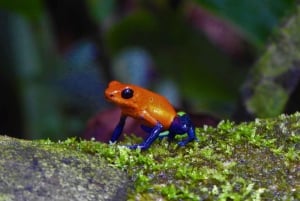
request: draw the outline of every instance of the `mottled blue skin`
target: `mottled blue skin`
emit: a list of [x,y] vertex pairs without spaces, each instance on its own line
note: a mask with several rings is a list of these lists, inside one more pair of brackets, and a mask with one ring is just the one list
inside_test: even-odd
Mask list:
[[[172,123],[168,130],[168,132],[169,132],[167,136],[169,141],[172,141],[177,134],[183,134],[187,133],[188,137],[182,141],[181,141],[177,144],[180,146],[184,146],[188,143],[192,141],[197,141],[197,139],[195,133],[195,128],[192,123],[189,116],[185,113],[181,115],[178,115],[174,118]],[[142,129],[148,133],[149,133],[149,135],[145,141],[143,143],[134,145],[128,146],[130,149],[134,149],[139,148],[143,150],[148,149],[155,140],[160,137],[160,133],[164,131],[163,126],[160,122],[156,122],[158,123],[153,127],[149,127],[144,125],[141,125]],[[114,143],[115,142],[117,141],[121,134],[123,130],[126,120],[127,116],[122,115],[119,122],[115,128],[110,141]]]

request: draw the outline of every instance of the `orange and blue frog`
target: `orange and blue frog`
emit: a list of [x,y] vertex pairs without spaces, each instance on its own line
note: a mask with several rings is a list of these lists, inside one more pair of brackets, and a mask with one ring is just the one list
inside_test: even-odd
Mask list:
[[168,131],[168,140],[172,141],[177,134],[183,134],[187,133],[187,138],[178,143],[179,146],[183,146],[192,141],[197,141],[195,132],[195,128],[192,123],[188,114],[181,112],[177,113],[172,105],[165,97],[136,85],[121,83],[117,81],[111,81],[105,91],[105,96],[107,100],[117,105],[121,110],[120,120],[114,130],[110,141],[113,143],[116,142],[122,133],[127,117],[129,116],[141,122],[141,128],[150,135],[140,144],[132,145],[128,147],[131,149],[135,149],[139,148],[143,150],[148,149],[155,140],[160,137],[160,134],[165,131]]

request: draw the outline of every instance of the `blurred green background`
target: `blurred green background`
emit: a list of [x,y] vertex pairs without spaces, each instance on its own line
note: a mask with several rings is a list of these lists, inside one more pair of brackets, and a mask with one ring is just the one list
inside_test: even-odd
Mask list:
[[49,138],[54,140],[63,139],[70,136],[81,136],[85,129],[88,120],[98,113],[110,107],[103,98],[103,91],[110,80],[115,79],[138,84],[154,90],[167,96],[176,107],[197,113],[204,113],[222,118],[231,118],[238,109],[241,87],[245,80],[249,70],[268,42],[270,36],[285,17],[294,11],[296,2],[292,0],[254,0],[250,1],[228,0],[89,0],[32,0],[16,2],[7,0],[1,0],[0,6],[0,83],[2,94],[0,104],[1,115],[0,134],[30,139]]

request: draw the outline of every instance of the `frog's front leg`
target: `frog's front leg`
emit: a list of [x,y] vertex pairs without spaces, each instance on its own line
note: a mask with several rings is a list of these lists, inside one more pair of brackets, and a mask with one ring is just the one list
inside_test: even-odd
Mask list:
[[129,146],[130,149],[134,149],[139,148],[143,150],[146,149],[148,149],[153,142],[158,138],[160,133],[163,129],[163,125],[159,122],[157,122],[157,123],[152,129],[149,135],[149,136],[143,143]]
[[126,120],[127,116],[123,115],[122,114],[118,123],[113,132],[110,142],[114,143],[115,142],[116,142],[122,133]]

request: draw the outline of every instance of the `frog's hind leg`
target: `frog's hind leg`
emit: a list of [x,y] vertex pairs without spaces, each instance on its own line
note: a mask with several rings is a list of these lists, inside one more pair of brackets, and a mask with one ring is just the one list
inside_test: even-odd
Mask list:
[[169,132],[168,136],[168,140],[169,142],[173,141],[176,135],[176,133],[174,132]]
[[179,146],[184,146],[188,143],[192,141],[198,141],[198,139],[196,137],[195,133],[195,129],[192,125],[188,130],[187,132],[188,136],[187,138],[183,140],[178,143]]
[[174,136],[173,137],[174,139],[175,134],[183,134],[187,133],[188,137],[182,141],[181,141],[177,144],[180,146],[184,146],[188,143],[192,141],[197,141],[196,135],[195,132],[195,128],[192,123],[189,116],[185,113],[178,113],[178,115],[174,118],[173,122],[170,127],[170,137]]
[[[158,137],[159,139],[160,140],[161,140],[169,135],[169,131],[167,130],[160,132]],[[154,129],[153,128],[143,125],[141,125],[141,128],[147,133],[152,133],[150,132]]]

